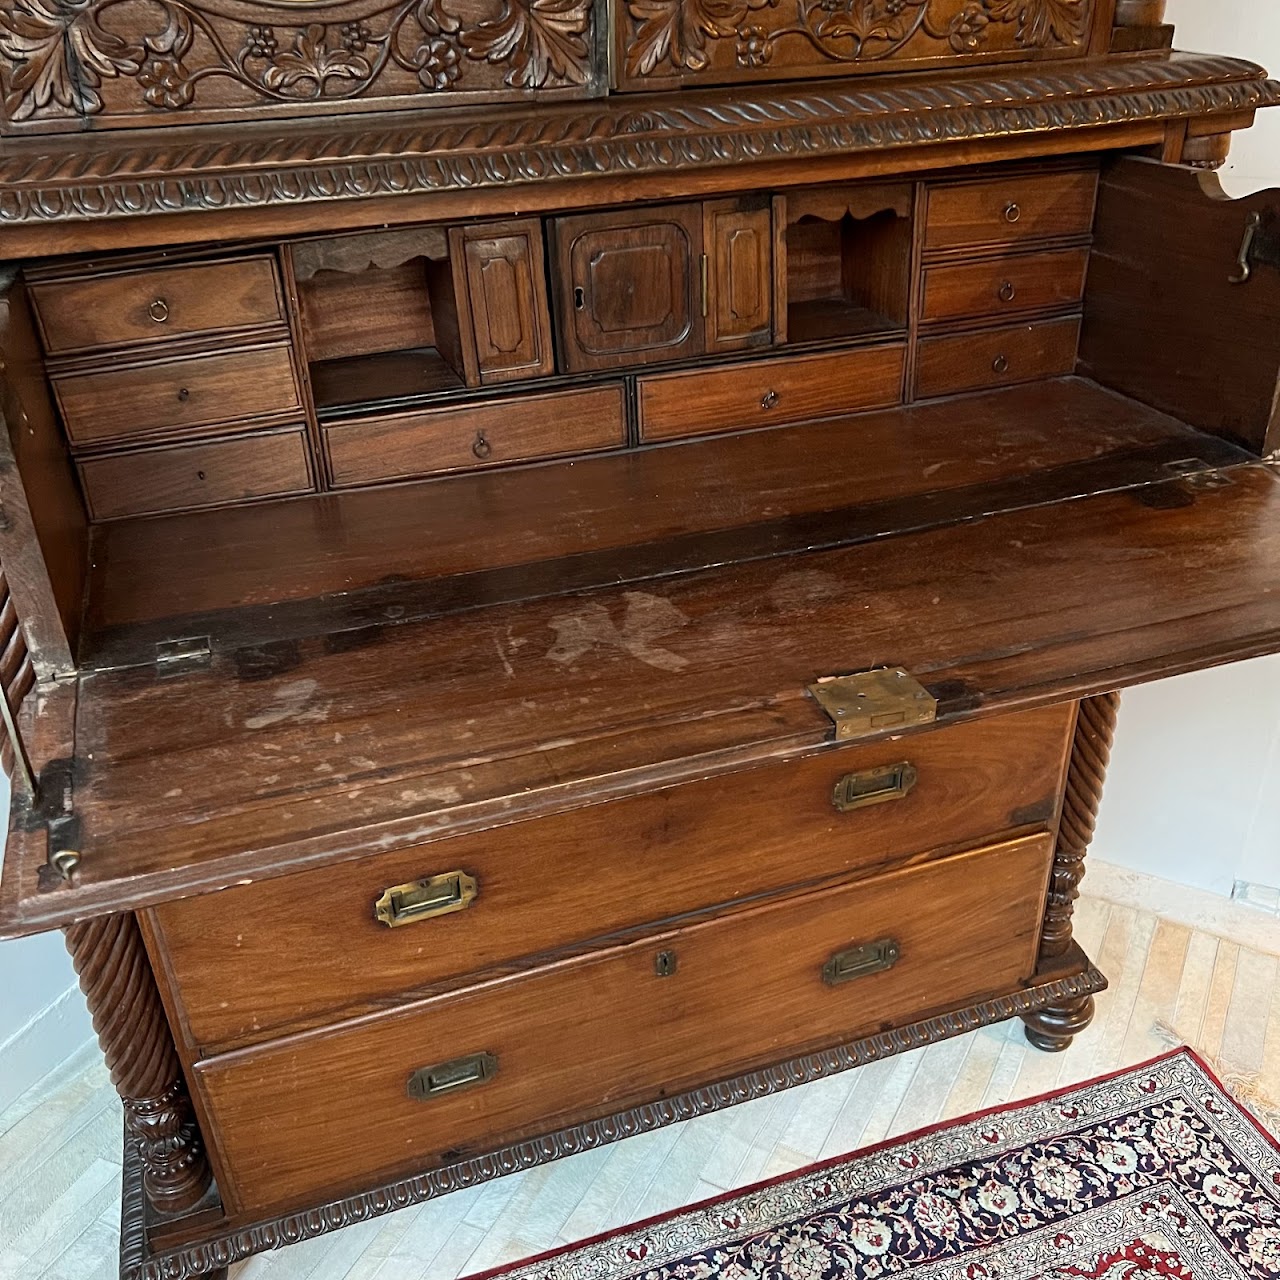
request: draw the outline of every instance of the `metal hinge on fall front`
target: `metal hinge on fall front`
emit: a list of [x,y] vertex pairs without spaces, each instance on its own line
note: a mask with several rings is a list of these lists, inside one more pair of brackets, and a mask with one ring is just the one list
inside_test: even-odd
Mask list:
[[209,636],[180,638],[158,642],[155,648],[156,655],[155,662],[159,674],[175,674],[205,667],[211,662],[211,642]]
[[934,723],[937,713],[937,699],[905,670],[894,668],[883,668],[852,675],[825,678],[807,688],[835,725],[837,741],[846,741],[883,732]]

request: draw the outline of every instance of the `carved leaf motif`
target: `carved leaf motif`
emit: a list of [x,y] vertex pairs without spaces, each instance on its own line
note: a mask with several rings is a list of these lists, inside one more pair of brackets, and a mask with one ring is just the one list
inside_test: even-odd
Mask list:
[[370,76],[371,68],[366,59],[342,47],[328,48],[325,27],[312,23],[296,35],[293,47],[276,55],[271,64],[263,73],[262,83],[274,92],[291,91],[298,96],[316,98],[322,95],[329,80],[334,79],[358,81]]
[[418,0],[414,12],[414,16],[419,26],[430,36],[455,33],[459,31],[461,24],[459,19],[445,10],[438,0]]
[[933,0],[849,0],[843,8],[821,22],[816,30],[824,39],[850,39],[859,53],[868,42],[882,42],[891,46],[898,46],[919,28],[925,9]]
[[1045,47],[1055,44],[1069,45],[1080,42],[1084,37],[1088,14],[1085,0],[984,0],[992,21],[1007,23],[1018,22],[1018,43],[1030,47]]
[[529,88],[545,87],[552,80],[576,84],[586,83],[589,73],[586,34],[589,24],[590,0],[505,0],[504,13],[494,21],[479,23],[474,30],[461,32],[460,40],[472,57],[495,63],[509,63],[511,68],[504,78],[508,85]]
[[650,74],[665,60],[677,69],[704,70],[710,61],[706,49],[708,40],[738,35],[744,20],[751,11],[771,6],[776,0],[630,0],[629,11],[638,28],[628,50],[628,73],[633,76]]
[[144,52],[101,27],[95,9],[98,0],[7,0],[0,8],[0,52],[14,67],[6,85],[5,106],[12,119],[22,120],[54,105],[88,115],[102,110],[102,100],[96,91],[104,78],[137,73]]

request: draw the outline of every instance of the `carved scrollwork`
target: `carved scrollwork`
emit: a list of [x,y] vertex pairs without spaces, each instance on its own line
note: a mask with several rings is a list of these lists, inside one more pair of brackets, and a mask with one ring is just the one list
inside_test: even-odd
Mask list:
[[628,0],[633,29],[627,48],[627,73],[635,78],[661,71],[703,72],[713,64],[715,42],[734,40],[734,62],[745,71],[769,66],[784,43],[800,37],[826,62],[849,64],[889,60],[903,54],[911,45],[926,41],[925,56],[965,56],[982,52],[996,29],[1009,28],[1016,48],[1027,50],[1082,47],[1088,31],[1092,0],[896,0],[794,0],[794,11],[785,0]]
[[[466,17],[449,10],[446,0],[406,0],[307,6],[307,22],[291,19],[287,3],[257,6],[256,21],[211,0],[0,0],[0,77],[7,116],[16,122],[44,115],[92,116],[141,106],[159,114],[180,111],[221,81],[214,107],[341,102],[366,96],[436,93],[471,88],[545,89],[586,85],[591,77],[590,38],[592,0],[498,0],[465,9]],[[133,102],[107,103],[103,85],[110,80],[137,84]],[[467,66],[495,68],[492,73],[468,75]]]

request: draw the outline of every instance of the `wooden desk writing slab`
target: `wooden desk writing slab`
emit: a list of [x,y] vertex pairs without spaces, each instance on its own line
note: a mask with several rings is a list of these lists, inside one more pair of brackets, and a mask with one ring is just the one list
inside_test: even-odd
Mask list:
[[1046,1051],[1085,1031],[1104,979],[1072,939],[1072,916],[1124,686],[1280,650],[1280,206],[1272,193],[1230,202],[1209,172],[1280,87],[1242,61],[1174,51],[1161,0],[942,0],[707,7],[704,0],[494,1],[457,14],[438,3],[99,0],[72,8],[0,0],[0,710],[14,794],[0,886],[0,933],[63,929],[126,1113],[122,1276],[135,1280],[213,1275],[235,1260],[422,1199],[1013,1016]]

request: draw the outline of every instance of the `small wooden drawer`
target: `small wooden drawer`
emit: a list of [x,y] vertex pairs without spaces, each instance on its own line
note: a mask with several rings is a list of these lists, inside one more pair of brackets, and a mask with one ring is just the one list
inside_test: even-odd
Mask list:
[[643,939],[531,974],[198,1065],[195,1072],[231,1182],[221,1189],[237,1212],[279,1207],[477,1154],[706,1083],[1018,989],[1034,972],[1052,855],[1052,838],[1041,834],[856,883],[792,897]]
[[224,332],[283,323],[284,313],[281,289],[273,258],[262,256],[229,261],[122,272],[37,284],[31,289],[47,353],[55,356],[101,348],[164,341],[196,334]]
[[1089,256],[1086,248],[1026,254],[954,265],[933,266],[925,271],[922,317],[925,322],[942,322],[1077,307],[1083,296]]
[[324,431],[334,487],[340,488],[622,447],[626,442],[626,410],[622,384],[608,385],[552,394],[498,399],[472,404],[368,418],[328,426]]
[[898,344],[819,355],[783,358],[641,378],[638,383],[641,438],[653,441],[792,423],[896,405],[901,396],[905,348]]
[[1098,180],[1096,170],[1036,175],[1015,175],[986,180],[931,186],[928,195],[925,248],[931,250],[1018,243],[1033,240],[1087,235],[1091,233]]
[[181,445],[99,455],[79,460],[80,475],[92,519],[100,520],[219,505],[238,501],[307,492],[313,488],[309,467],[305,431],[297,429]]
[[75,446],[99,446],[160,434],[178,436],[221,426],[234,430],[246,420],[300,410],[300,393],[289,346],[281,344],[80,373],[58,375],[52,381],[68,435]]
[[[1072,704],[934,730],[902,740],[848,748],[391,853],[162,905],[151,916],[192,1045],[205,1052],[268,1038],[275,1029],[332,1020],[333,1012],[377,1008],[404,992],[457,987],[483,973],[594,938],[804,884],[870,870],[936,849],[970,847],[1009,832],[1053,825],[1075,718]],[[477,894],[464,909],[424,913],[399,928],[378,922],[374,905],[392,889],[436,879],[417,896],[451,905],[449,875],[474,879]],[[832,798],[840,780],[878,770],[866,785],[883,789],[881,802],[839,813]],[[895,797],[892,770],[905,764],[915,770],[915,785]]]
[[1010,326],[992,330],[924,339],[919,344],[916,375],[916,395],[924,398],[997,387],[1070,374],[1076,367],[1080,328],[1079,316],[1062,320]]

